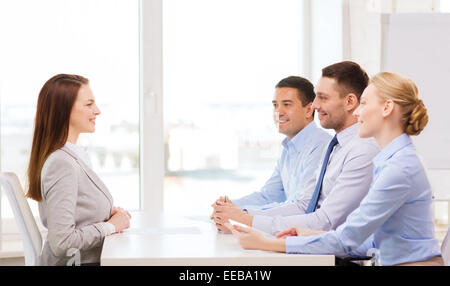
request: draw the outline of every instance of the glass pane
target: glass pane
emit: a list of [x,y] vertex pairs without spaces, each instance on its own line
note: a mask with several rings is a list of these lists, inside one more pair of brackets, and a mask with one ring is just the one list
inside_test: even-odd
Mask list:
[[321,0],[319,1],[311,1],[312,19],[312,27],[311,27],[313,47],[312,54],[313,69],[312,74],[312,81],[314,85],[317,83],[321,76],[323,68],[327,66],[343,60],[342,57],[343,53],[342,32],[342,1],[330,0]]
[[[25,0],[21,1],[0,1],[0,63],[1,149],[1,171],[15,171],[25,184],[25,174],[29,158],[36,105],[40,89],[47,79],[58,73],[70,73],[83,75],[89,79],[98,105],[102,113],[97,119],[96,133],[81,136],[78,143],[88,147],[94,169],[105,182],[113,196],[116,204],[129,209],[139,209],[139,9],[139,2],[127,0]],[[5,196],[2,201],[3,217],[12,216]],[[30,200],[34,213],[38,214],[36,204]]]
[[281,142],[284,137],[277,133],[272,118],[272,102],[275,84],[289,75],[302,75],[302,1],[293,0],[271,1],[249,0],[195,0],[191,1],[173,0],[163,0],[164,114],[166,141],[165,208],[166,213],[203,214],[211,212],[211,203],[220,195],[228,195],[233,199],[259,190],[271,174],[282,149]]

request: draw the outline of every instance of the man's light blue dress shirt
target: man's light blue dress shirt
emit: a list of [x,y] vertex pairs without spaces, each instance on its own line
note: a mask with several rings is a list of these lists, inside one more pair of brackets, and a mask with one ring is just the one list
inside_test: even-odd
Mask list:
[[281,205],[286,202],[292,202],[296,200],[304,189],[306,183],[314,174],[320,163],[320,159],[324,150],[331,138],[329,134],[316,126],[315,122],[311,122],[290,140],[287,138],[283,140],[282,144],[284,148],[280,158],[272,175],[259,192],[255,192],[239,199],[232,199],[232,202],[241,208],[248,209],[267,209]]
[[333,254],[339,256],[346,256],[365,255],[369,249],[376,248],[379,254],[379,262],[383,265],[392,265],[409,262],[423,261],[440,254],[439,243],[434,237],[434,231],[432,207],[432,195],[429,182],[424,169],[409,138],[406,134],[402,134],[386,146],[373,160],[374,168],[373,179],[368,194],[362,201],[360,206],[348,216],[347,220],[335,230],[319,235],[304,237],[291,236],[286,238],[286,253]]

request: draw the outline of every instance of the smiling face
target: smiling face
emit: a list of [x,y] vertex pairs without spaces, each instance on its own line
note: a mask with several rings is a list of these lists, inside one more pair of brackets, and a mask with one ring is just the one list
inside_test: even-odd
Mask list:
[[[294,88],[284,87],[280,88],[277,88],[275,94],[273,101],[272,100],[275,122],[279,127],[279,132],[285,135],[290,139],[291,139],[307,125],[312,121],[312,113],[311,104],[303,105],[299,97],[298,90]],[[279,117],[278,123],[276,117]]]
[[89,85],[82,85],[80,88],[70,114],[69,128],[72,132],[77,134],[82,133],[91,133],[95,131],[95,122],[96,116],[100,115],[100,111],[95,103],[95,99]]
[[359,123],[359,135],[361,138],[376,137],[380,131],[383,125],[384,119],[383,113],[385,109],[385,104],[381,97],[377,95],[378,91],[377,88],[371,83],[364,91],[362,95],[359,107],[355,110],[354,114],[358,119]]
[[336,80],[331,78],[326,77],[322,77],[319,82],[316,88],[316,96],[314,101],[311,107],[316,110],[322,127],[326,129],[333,129],[337,132],[341,131],[345,125],[347,117],[346,106],[346,97],[341,97],[338,89]]

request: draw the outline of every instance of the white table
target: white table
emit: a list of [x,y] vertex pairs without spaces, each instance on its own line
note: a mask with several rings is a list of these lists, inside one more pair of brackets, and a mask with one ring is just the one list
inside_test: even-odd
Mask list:
[[292,265],[296,266],[305,265],[335,265],[334,255],[310,255],[288,254],[255,250],[243,250],[233,235],[229,234],[218,233],[212,222],[206,217],[181,217],[165,215],[154,216],[141,212],[134,212],[132,216],[130,229],[122,233],[109,236],[105,238],[101,258],[101,265],[180,266],[263,266]]

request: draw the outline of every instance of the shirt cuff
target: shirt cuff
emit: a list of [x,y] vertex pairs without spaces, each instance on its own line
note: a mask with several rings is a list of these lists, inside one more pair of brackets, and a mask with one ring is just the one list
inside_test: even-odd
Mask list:
[[242,200],[239,199],[231,199],[231,202],[238,207],[242,209],[244,206],[245,208],[245,201],[244,203],[240,201]]
[[305,237],[299,236],[288,236],[287,238],[286,236],[285,243],[286,253],[294,254],[297,253],[302,253],[302,247],[305,241]]
[[255,216],[256,215],[260,215],[264,213],[264,211],[263,210],[255,209],[249,208],[251,209],[247,209],[248,214],[251,215]]
[[116,232],[115,226],[112,223],[106,222],[103,224],[103,228],[105,235],[106,233],[106,236],[110,235]]
[[258,215],[254,215],[253,217],[252,226],[254,228],[263,231],[267,233],[274,234],[272,226],[273,220],[273,218],[269,216]]

